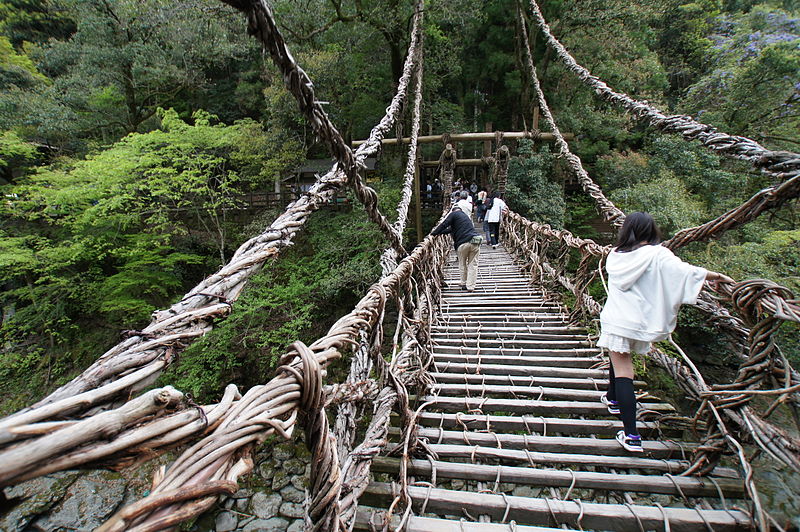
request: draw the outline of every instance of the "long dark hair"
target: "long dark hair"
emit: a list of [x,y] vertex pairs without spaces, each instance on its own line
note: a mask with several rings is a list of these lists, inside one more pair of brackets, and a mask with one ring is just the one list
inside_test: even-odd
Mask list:
[[628,215],[619,231],[616,246],[616,251],[621,252],[627,252],[637,249],[643,245],[653,245],[661,243],[661,234],[653,218],[649,213],[643,212],[635,212]]

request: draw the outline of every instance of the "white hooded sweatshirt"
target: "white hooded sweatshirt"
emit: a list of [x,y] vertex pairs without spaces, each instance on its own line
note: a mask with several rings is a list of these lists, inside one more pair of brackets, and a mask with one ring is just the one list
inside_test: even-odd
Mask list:
[[609,253],[606,264],[608,275],[608,298],[600,316],[602,332],[632,339],[651,342],[665,339],[675,329],[678,311],[681,304],[694,304],[697,299],[705,281],[707,270],[683,262],[668,249],[660,245],[645,245],[633,251]]

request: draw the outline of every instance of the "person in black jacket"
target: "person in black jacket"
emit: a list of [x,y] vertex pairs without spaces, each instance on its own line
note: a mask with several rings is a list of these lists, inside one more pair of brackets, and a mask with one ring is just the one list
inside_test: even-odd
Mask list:
[[451,234],[457,254],[461,278],[461,288],[473,292],[476,284],[478,260],[482,238],[475,230],[472,220],[458,207],[453,207],[452,211],[442,223],[432,231],[431,235]]

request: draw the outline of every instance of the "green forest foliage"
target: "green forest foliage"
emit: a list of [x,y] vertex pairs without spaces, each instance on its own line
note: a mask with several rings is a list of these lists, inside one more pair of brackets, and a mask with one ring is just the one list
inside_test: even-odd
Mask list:
[[[255,226],[237,215],[239,193],[268,188],[304,159],[329,156],[299,112],[275,67],[265,60],[238,12],[215,0],[27,0],[1,0],[0,5],[0,238],[0,304],[2,308],[0,380],[18,384],[30,378],[19,405],[76,373],[118,339],[119,330],[144,326],[152,309],[166,306],[220,265],[240,243],[272,220],[266,213]],[[796,0],[541,0],[540,4],[557,35],[581,63],[617,89],[657,104],[666,111],[686,113],[730,133],[748,135],[772,149],[800,150],[800,6]],[[250,383],[266,378],[280,347],[299,337],[310,340],[334,314],[347,310],[377,274],[375,258],[384,243],[356,213],[315,216],[295,248],[264,272],[242,298],[234,315],[203,342],[189,349],[168,376],[194,393],[213,397],[229,379]],[[560,128],[578,135],[571,146],[609,196],[625,210],[643,209],[652,211],[667,234],[717,216],[772,182],[744,165],[720,159],[701,147],[652,131],[597,98],[556,60],[534,28],[530,34],[539,76]],[[490,121],[497,131],[531,128],[534,103],[520,42],[514,4],[506,1],[428,0],[426,9],[423,132],[482,131]],[[318,97],[345,138],[364,138],[384,112],[402,68],[412,11],[412,0],[274,0],[276,15],[293,53],[314,80]],[[796,203],[792,203],[713,243],[695,245],[684,251],[685,257],[738,278],[767,277],[799,290]],[[564,170],[544,146],[519,143],[509,169],[508,203],[531,219],[574,230],[580,236],[601,237],[591,227],[597,212],[580,191],[564,190]],[[381,161],[383,211],[391,213],[398,197],[400,164]],[[458,145],[460,156],[481,156],[481,146]],[[439,145],[422,146],[424,159],[438,159]]]
[[523,140],[519,144],[517,156],[511,158],[509,162],[506,198],[510,208],[527,218],[551,225],[556,228],[562,228],[564,224],[566,204],[560,185],[553,179],[554,167],[554,156],[550,155],[547,145],[535,153],[532,141]]
[[0,338],[9,348],[0,361],[0,378],[9,383],[42,363],[44,350],[56,350],[58,360],[48,377],[56,379],[94,357],[98,349],[95,338],[86,338],[86,331],[97,328],[113,338],[110,332],[143,327],[152,311],[166,306],[205,275],[214,272],[243,238],[243,228],[231,216],[242,203],[239,195],[261,187],[301,160],[299,145],[276,140],[257,123],[247,119],[230,126],[212,123],[208,113],[195,112],[192,126],[182,121],[172,109],[161,113],[161,129],[127,136],[107,149],[81,160],[61,159],[17,180],[7,188],[0,210],[4,223],[0,229],[0,282],[4,285],[3,304],[12,313],[4,318]]
[[191,346],[182,354],[178,362],[160,380],[208,401],[213,401],[229,382],[234,382],[245,388],[261,383],[273,370],[289,341],[300,340],[309,344],[324,334],[338,317],[350,311],[367,289],[380,276],[381,233],[361,212],[322,212],[315,213],[296,244],[279,260],[256,276],[241,299],[236,303],[235,312],[204,338]]

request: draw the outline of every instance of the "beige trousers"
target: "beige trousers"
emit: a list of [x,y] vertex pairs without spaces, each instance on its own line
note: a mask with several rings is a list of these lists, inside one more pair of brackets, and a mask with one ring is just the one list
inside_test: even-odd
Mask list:
[[477,278],[478,258],[480,251],[480,245],[467,242],[459,246],[457,250],[458,259],[461,278],[461,285],[466,285],[468,290],[474,290]]

